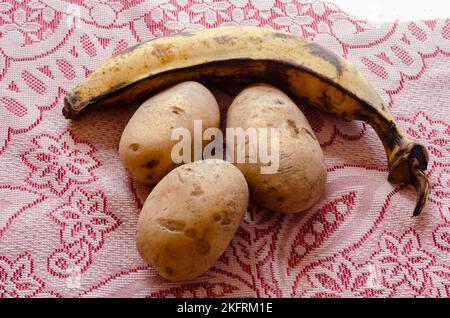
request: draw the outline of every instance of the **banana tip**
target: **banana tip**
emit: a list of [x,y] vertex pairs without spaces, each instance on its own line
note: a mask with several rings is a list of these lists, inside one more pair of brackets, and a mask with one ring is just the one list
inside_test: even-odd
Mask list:
[[76,97],[74,97],[70,95],[69,95],[64,98],[64,105],[62,111],[63,116],[67,119],[73,119],[77,117],[77,113],[74,108],[75,100],[76,102]]
[[430,185],[427,177],[423,171],[427,169],[428,159],[429,157],[426,148],[422,145],[415,143],[411,143],[401,150],[392,163],[388,180],[393,183],[402,183],[410,185],[415,188],[417,195],[417,199],[413,214],[413,217],[418,216],[424,208],[430,191]]

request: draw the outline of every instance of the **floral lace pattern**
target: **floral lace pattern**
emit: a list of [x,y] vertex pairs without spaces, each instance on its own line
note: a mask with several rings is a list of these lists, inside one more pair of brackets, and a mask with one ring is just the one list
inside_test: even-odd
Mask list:
[[[450,75],[450,16],[431,20],[378,22],[362,20],[344,11],[333,1],[253,0],[156,0],[100,1],[4,0],[0,8],[0,297],[104,297],[108,296],[177,297],[450,297],[450,116],[447,106]],[[139,210],[149,190],[129,179],[121,165],[117,152],[120,135],[133,109],[100,109],[76,121],[66,121],[61,114],[64,95],[103,61],[129,46],[157,37],[178,32],[226,25],[255,25],[287,31],[325,45],[353,62],[376,88],[407,135],[426,145],[430,155],[428,175],[432,184],[429,204],[418,218],[410,219],[415,199],[412,189],[388,184],[385,155],[380,142],[371,127],[359,122],[347,122],[302,106],[326,155],[328,170],[326,191],[316,206],[301,215],[276,214],[251,204],[241,226],[229,247],[210,271],[192,282],[167,283],[140,259],[135,248],[135,229]]]

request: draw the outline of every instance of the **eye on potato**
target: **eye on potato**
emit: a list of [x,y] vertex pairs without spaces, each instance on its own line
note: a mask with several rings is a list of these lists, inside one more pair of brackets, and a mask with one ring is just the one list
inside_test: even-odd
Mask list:
[[278,172],[271,174],[261,174],[261,162],[255,163],[235,163],[246,177],[252,199],[263,207],[281,212],[290,213],[302,211],[311,207],[316,203],[323,192],[326,180],[326,165],[321,148],[306,118],[294,102],[280,90],[267,84],[254,84],[243,90],[234,100],[227,113],[227,127],[235,128],[239,127],[246,129],[251,127],[258,128],[279,128],[279,167]]
[[171,140],[172,129],[179,127],[185,127],[193,134],[194,120],[202,120],[203,131],[211,127],[219,128],[220,114],[216,99],[208,89],[199,83],[190,81],[181,83],[165,90],[151,97],[139,107],[124,129],[119,146],[119,155],[124,167],[132,178],[139,182],[152,185],[156,183],[170,171],[177,166],[171,158],[171,150],[178,140]]
[[229,244],[239,226],[248,206],[248,188],[244,176],[236,167],[225,161],[217,159],[209,159],[183,165],[173,170],[162,179],[154,188],[145,202],[138,220],[137,231],[137,248],[141,256],[147,263],[152,265],[162,277],[174,281],[192,279],[204,273],[213,266]]

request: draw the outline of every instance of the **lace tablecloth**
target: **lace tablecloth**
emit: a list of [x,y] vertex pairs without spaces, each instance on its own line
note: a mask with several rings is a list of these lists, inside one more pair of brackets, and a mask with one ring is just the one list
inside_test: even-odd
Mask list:
[[[438,16],[384,19],[376,15],[367,19],[352,12],[351,0],[338,3],[313,1],[263,0],[199,1],[195,0],[121,1],[93,1],[9,0],[0,2],[0,297],[183,296],[206,297],[229,296],[275,297],[407,297],[450,297],[450,110],[450,10],[437,10]],[[345,122],[311,109],[305,110],[326,155],[329,173],[326,192],[316,207],[301,215],[275,214],[252,205],[231,244],[214,268],[193,282],[171,283],[159,278],[154,270],[142,262],[135,249],[135,230],[139,209],[149,190],[133,183],[122,168],[117,151],[122,129],[134,110],[126,107],[98,110],[76,121],[65,120],[61,113],[64,95],[104,60],[127,47],[152,38],[177,32],[221,25],[246,25],[265,26],[288,31],[314,40],[336,51],[354,63],[367,77],[388,104],[402,129],[411,137],[427,145],[430,155],[428,174],[432,184],[429,205],[418,218],[411,218],[416,196],[413,189],[388,184],[386,158],[381,144],[371,128],[361,123]],[[222,104],[228,102],[221,92],[216,92]]]

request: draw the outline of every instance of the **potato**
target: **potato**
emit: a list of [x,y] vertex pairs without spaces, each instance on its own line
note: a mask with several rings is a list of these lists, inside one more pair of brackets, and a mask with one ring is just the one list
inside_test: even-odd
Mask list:
[[251,127],[258,128],[272,127],[279,128],[279,167],[277,173],[267,174],[261,174],[261,165],[260,156],[257,163],[242,162],[235,164],[245,176],[249,187],[252,200],[268,209],[288,213],[299,212],[310,208],[316,203],[323,192],[326,180],[326,165],[321,148],[306,118],[294,102],[285,94],[275,87],[265,84],[254,84],[243,90],[234,100],[227,113],[227,127],[247,129]]
[[193,137],[194,120],[202,120],[202,132],[211,127],[219,128],[220,118],[219,108],[215,98],[209,90],[199,83],[190,81],[176,85],[157,94],[150,98],[139,107],[124,129],[119,146],[119,153],[121,160],[129,175],[139,182],[151,185],[155,184],[177,165],[171,158],[172,147],[179,141],[170,139],[173,128],[182,127],[188,128]]
[[217,159],[208,159],[183,165],[173,170],[156,185],[145,202],[138,221],[137,230],[137,248],[142,258],[156,269],[161,276],[169,280],[175,281],[192,279],[204,273],[213,266],[229,244],[239,226],[248,206],[248,188],[244,176],[236,167],[225,161]]

